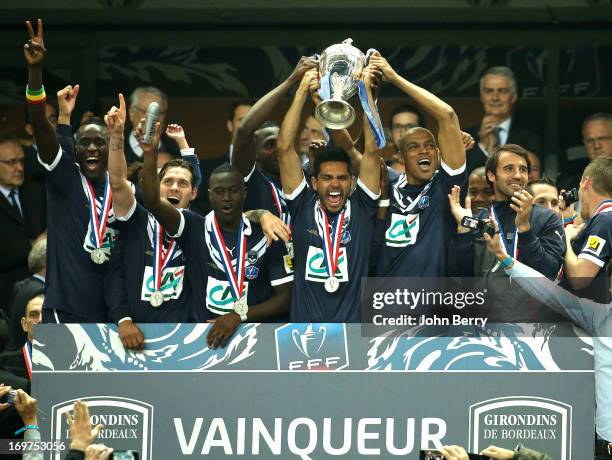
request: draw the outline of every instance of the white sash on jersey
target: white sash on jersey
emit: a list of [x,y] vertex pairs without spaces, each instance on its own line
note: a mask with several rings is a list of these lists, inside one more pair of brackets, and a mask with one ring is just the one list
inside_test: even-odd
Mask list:
[[413,214],[413,212],[418,205],[421,198],[428,192],[431,185],[431,180],[426,184],[421,192],[413,199],[406,195],[402,194],[401,189],[407,185],[407,178],[404,173],[397,182],[391,186],[394,200],[393,205],[397,208],[404,214]]

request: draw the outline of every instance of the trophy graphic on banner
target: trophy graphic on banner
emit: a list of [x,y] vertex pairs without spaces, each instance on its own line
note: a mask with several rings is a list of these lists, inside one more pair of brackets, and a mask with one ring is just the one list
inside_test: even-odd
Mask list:
[[348,101],[358,90],[358,83],[363,69],[366,63],[366,57],[362,51],[352,45],[352,39],[348,38],[341,43],[333,45],[325,49],[320,57],[319,64],[321,92],[322,101],[315,107],[315,118],[324,126],[331,129],[343,129],[352,125],[355,120],[355,110]]

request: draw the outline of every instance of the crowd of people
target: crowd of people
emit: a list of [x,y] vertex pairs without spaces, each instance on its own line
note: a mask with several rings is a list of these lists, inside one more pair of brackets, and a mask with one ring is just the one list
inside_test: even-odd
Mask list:
[[[373,53],[361,75],[371,108],[375,106],[381,84],[395,85],[411,102],[394,109],[388,124],[389,142],[396,153],[384,162],[375,133],[386,129],[376,117],[373,125],[365,116],[360,136],[354,140],[347,130],[324,129],[311,113],[301,125],[307,102],[320,103],[318,62],[313,58],[302,58],[288,78],[257,101],[237,101],[227,122],[232,141],[225,159],[212,169],[199,159],[180,124],[166,124],[167,96],[155,87],[138,87],[126,101],[122,93],[104,117],[84,116],[74,131],[71,116],[78,100],[79,86],[68,86],[57,92],[57,109],[46,99],[42,69],[46,54],[42,21],[34,27],[28,22],[29,39],[23,50],[28,70],[26,130],[35,140],[27,149],[14,137],[0,137],[0,230],[6,242],[0,260],[0,346],[0,371],[15,388],[29,388],[32,329],[36,323],[116,323],[124,347],[138,351],[145,346],[139,323],[213,322],[206,341],[211,348],[223,347],[242,322],[360,322],[361,280],[367,277],[437,277],[460,276],[504,279],[523,266],[530,276],[549,278],[547,292],[562,291],[610,308],[610,271],[612,222],[612,115],[598,112],[585,120],[581,129],[588,160],[557,178],[542,177],[542,137],[514,123],[513,109],[517,99],[517,83],[509,67],[490,67],[480,79],[480,94],[484,115],[479,126],[463,129],[453,108],[434,94],[402,77],[381,54]],[[612,434],[610,415],[599,413],[604,384],[610,382],[610,343],[604,337],[595,352],[598,377],[598,443],[610,450]],[[523,318],[526,297],[540,298],[541,305],[578,323],[591,332],[603,327],[582,320],[525,285],[524,291],[504,303],[504,319]],[[287,96],[293,99],[280,126],[268,120]],[[152,102],[159,104],[158,123],[146,127],[146,111]],[[491,225],[494,233],[463,226],[466,216]],[[423,125],[423,111],[437,122],[436,136]]]

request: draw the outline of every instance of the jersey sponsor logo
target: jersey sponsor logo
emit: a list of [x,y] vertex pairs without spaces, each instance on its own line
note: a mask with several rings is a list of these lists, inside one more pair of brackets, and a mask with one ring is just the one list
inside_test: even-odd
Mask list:
[[[209,275],[206,288],[206,305],[209,310],[214,313],[220,315],[233,311],[233,305],[235,300],[228,281],[215,279]],[[245,280],[242,300],[247,301],[248,293],[248,284]]]
[[249,279],[253,279],[257,278],[259,272],[259,268],[253,265],[252,265],[245,267],[245,277]]
[[419,214],[411,214],[405,215],[392,213],[391,222],[385,234],[385,241],[387,246],[396,247],[404,247],[410,245],[414,245],[416,242],[419,229]]
[[[323,250],[312,246],[309,246],[306,262],[305,280],[321,283],[324,283],[329,276],[326,268]],[[346,247],[340,247],[339,253],[338,266],[335,275],[339,282],[348,282],[348,268],[346,251]]]
[[[185,269],[183,265],[176,267],[166,267],[163,271],[160,290],[164,297],[164,301],[178,299],[182,293],[184,276]],[[153,269],[152,267],[146,266],[144,271],[143,282],[141,292],[141,300],[148,302],[150,299],[152,293],[156,290]]]
[[587,240],[586,244],[582,251],[583,252],[588,252],[598,256],[600,255],[605,244],[606,240],[596,235],[590,235]]
[[347,345],[346,324],[320,323],[291,323],[280,327],[275,330],[277,361],[278,370],[339,370],[348,367],[349,361]]
[[[114,246],[118,238],[118,232],[115,228],[106,227],[105,233],[103,238],[102,243],[101,249],[104,255],[104,261],[107,262],[110,260],[111,253]],[[92,253],[96,248],[92,243],[92,239],[93,235],[91,232],[91,226],[88,226],[83,245],[84,250],[88,253]]]

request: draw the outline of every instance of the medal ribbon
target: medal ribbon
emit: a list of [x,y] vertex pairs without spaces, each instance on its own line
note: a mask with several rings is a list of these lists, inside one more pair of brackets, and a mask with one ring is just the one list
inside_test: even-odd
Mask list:
[[112,191],[107,173],[105,181],[103,200],[102,201],[101,213],[98,214],[96,203],[94,188],[90,180],[82,176],[82,178],[85,182],[86,195],[89,202],[89,208],[91,235],[91,242],[94,247],[98,249],[102,247],[102,245],[107,224],[111,209],[112,197]]
[[501,240],[508,254],[511,254],[514,259],[518,259],[518,230],[515,226],[513,238],[511,243],[512,249],[510,249],[506,243],[506,235],[503,229],[501,222],[498,218],[496,214],[493,206],[491,206],[490,211],[490,218],[496,223],[501,236]]
[[244,223],[241,219],[236,240],[238,252],[237,250],[236,268],[234,272],[232,261],[223,238],[216,216],[215,215],[212,228],[213,239],[220,251],[223,268],[235,301],[241,300],[244,289],[244,282],[246,255],[246,246],[247,248],[246,236],[244,233]]
[[29,340],[27,340],[23,347],[23,353],[27,371],[30,380],[32,380],[32,345]]
[[321,236],[323,240],[324,258],[327,270],[330,277],[335,275],[337,269],[340,252],[340,242],[342,230],[342,226],[344,222],[345,211],[344,210],[339,214],[333,227],[331,235],[329,229],[329,223],[327,214],[320,204],[318,211],[322,216],[321,222],[323,223],[323,233]]
[[286,203],[283,197],[282,193],[274,183],[263,174],[262,175],[265,180],[269,183],[276,208],[277,208],[278,216],[287,226],[290,222],[290,216],[288,211],[286,208]]
[[177,246],[175,240],[171,239],[168,247],[164,250],[163,240],[164,232],[163,227],[155,219],[153,231],[153,252],[154,256],[153,263],[153,271],[155,288],[157,291],[161,291],[162,279],[163,271],[172,259]]

